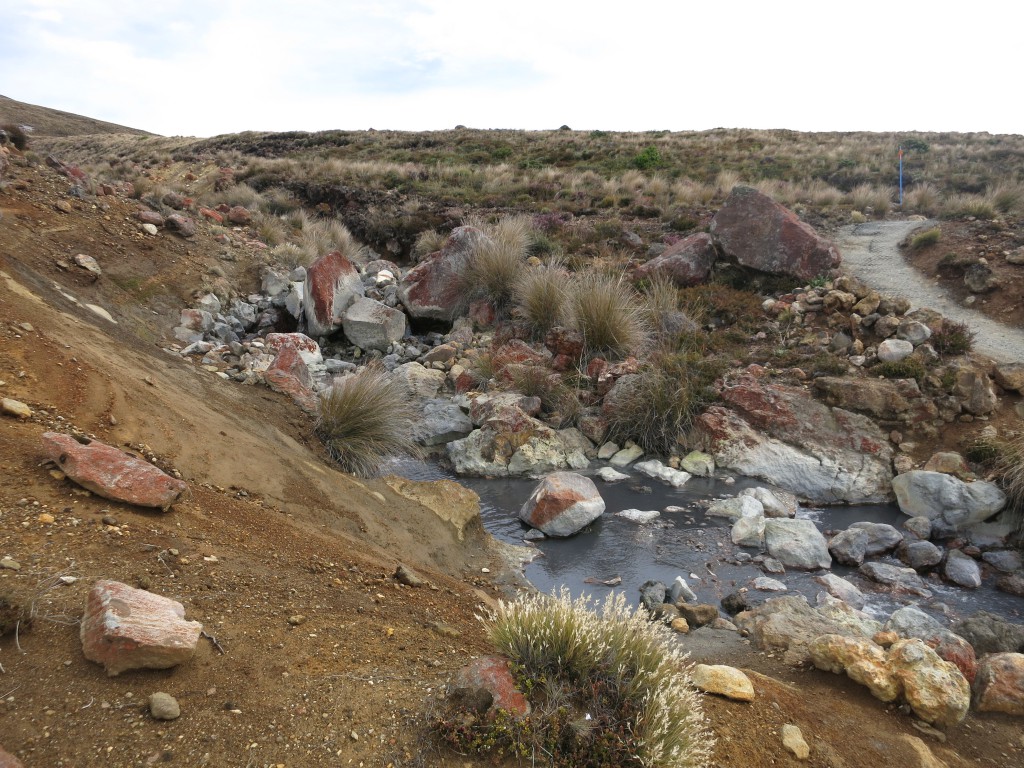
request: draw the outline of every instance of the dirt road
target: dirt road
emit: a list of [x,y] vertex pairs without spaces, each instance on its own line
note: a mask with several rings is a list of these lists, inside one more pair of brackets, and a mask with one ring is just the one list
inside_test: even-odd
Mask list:
[[905,261],[897,245],[916,229],[931,226],[935,222],[923,221],[886,221],[865,223],[841,228],[835,238],[841,252],[844,266],[849,272],[877,290],[906,297],[914,306],[931,308],[954,320],[967,323],[976,333],[975,349],[1000,361],[1007,362],[1024,361],[1024,331],[999,323],[970,308],[962,306]]

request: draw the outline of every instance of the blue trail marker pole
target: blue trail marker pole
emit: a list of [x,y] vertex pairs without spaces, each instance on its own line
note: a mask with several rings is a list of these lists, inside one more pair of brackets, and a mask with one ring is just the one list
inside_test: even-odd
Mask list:
[[903,151],[901,145],[899,148],[899,203],[901,209],[903,204]]

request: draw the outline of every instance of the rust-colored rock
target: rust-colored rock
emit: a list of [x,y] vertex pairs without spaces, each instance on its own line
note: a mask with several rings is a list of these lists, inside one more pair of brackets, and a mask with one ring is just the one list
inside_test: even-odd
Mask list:
[[316,337],[330,334],[341,328],[343,314],[358,296],[363,296],[363,286],[357,269],[353,263],[339,251],[333,251],[315,260],[307,270],[304,289],[304,309],[309,336]]
[[137,505],[167,510],[189,489],[185,482],[170,476],[148,462],[97,441],[84,444],[67,435],[49,432],[42,435],[42,442],[48,456],[69,479],[102,497]]
[[197,232],[195,221],[189,217],[179,213],[176,213],[166,217],[165,224],[168,229],[185,238],[192,238]]
[[974,684],[974,705],[977,710],[983,712],[1001,712],[1012,715],[1024,716],[1024,654],[1007,652],[987,655],[981,658]]
[[464,225],[453,230],[441,250],[429,255],[420,263],[406,273],[400,281],[400,297],[410,316],[419,319],[427,319],[450,322],[457,308],[463,304],[465,298],[459,284],[458,275],[478,247],[489,239],[481,230]]
[[90,591],[86,610],[80,626],[80,636],[85,657],[104,666],[109,676],[115,676],[128,669],[164,669],[176,666],[193,657],[203,624],[184,620],[185,608],[177,601],[114,581],[101,580],[95,583]]
[[271,389],[291,396],[302,409],[310,413],[317,412],[317,398],[312,388],[312,378],[299,348],[288,343],[280,348],[274,360],[264,374],[264,379]]
[[602,515],[605,510],[605,503],[591,479],[573,472],[556,472],[544,477],[520,510],[520,519],[550,536],[571,536]]
[[237,225],[244,226],[250,224],[252,220],[252,214],[248,209],[242,206],[237,205],[230,208],[225,217],[228,222]]
[[5,750],[0,745],[0,768],[23,768],[23,764],[16,758]]
[[664,253],[639,267],[634,274],[635,279],[649,279],[657,275],[671,279],[679,288],[697,285],[706,281],[717,257],[717,253],[713,244],[711,236],[706,233],[698,233],[685,238],[667,248]]
[[711,224],[711,236],[725,257],[743,266],[772,274],[789,275],[806,281],[839,266],[841,259],[836,246],[816,233],[812,227],[801,221],[795,214],[752,187],[740,185],[734,188]]
[[164,217],[158,212],[147,210],[138,210],[135,215],[137,220],[143,223],[152,224],[159,227],[164,225],[165,221]]
[[517,689],[515,681],[509,669],[507,660],[497,656],[487,656],[475,660],[459,671],[455,684],[455,689],[484,690],[491,694],[492,700],[490,711],[506,710],[518,719],[529,715],[531,707],[524,695]]

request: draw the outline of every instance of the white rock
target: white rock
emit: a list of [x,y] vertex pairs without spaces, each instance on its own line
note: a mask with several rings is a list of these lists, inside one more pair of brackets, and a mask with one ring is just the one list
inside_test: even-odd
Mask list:
[[609,459],[609,463],[615,467],[624,467],[635,461],[644,455],[643,450],[636,445],[632,445],[621,449]]
[[616,482],[629,479],[630,475],[618,471],[610,467],[604,467],[596,472],[596,475],[605,482]]
[[663,464],[657,460],[653,459],[641,462],[638,462],[633,465],[634,469],[649,477],[658,479],[673,487],[681,487],[693,476],[689,473],[684,471],[676,470]]
[[660,512],[656,510],[643,511],[636,509],[625,509],[615,514],[618,516],[639,524],[647,524],[660,516]]
[[743,517],[751,517],[764,516],[764,509],[762,504],[755,498],[748,496],[741,496],[733,498],[718,500],[709,505],[706,514],[712,516],[718,516],[736,519]]

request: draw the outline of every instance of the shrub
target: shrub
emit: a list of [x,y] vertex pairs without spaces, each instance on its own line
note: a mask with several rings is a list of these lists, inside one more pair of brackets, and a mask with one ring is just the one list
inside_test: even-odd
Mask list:
[[19,151],[24,152],[28,145],[28,135],[24,129],[19,125],[15,124],[6,124],[1,126],[0,129],[4,131],[12,145]]
[[941,237],[941,229],[938,227],[933,227],[913,235],[910,241],[910,249],[914,251],[920,250],[938,243]]
[[1004,512],[1019,540],[1024,534],[1024,432],[1005,442],[1003,453],[996,462],[997,472],[1001,473],[1000,483],[1007,495],[1008,499]]
[[942,324],[941,328],[931,336],[930,341],[934,349],[939,353],[945,355],[962,355],[972,351],[975,334],[966,323],[947,319]]
[[568,298],[569,275],[560,262],[555,259],[544,265],[525,269],[520,275],[514,287],[515,307],[513,311],[517,318],[525,322],[534,338],[542,338],[552,328],[563,323],[566,315]]
[[382,459],[403,455],[416,455],[418,450],[408,426],[420,416],[410,401],[404,388],[381,369],[367,367],[357,374],[348,376],[321,395],[315,431],[332,457],[344,471],[362,477],[372,476],[380,467]]
[[870,370],[873,374],[891,379],[915,379],[920,385],[926,374],[925,365],[918,359],[914,357],[907,357],[900,361],[882,362],[874,366]]
[[644,308],[624,278],[592,272],[574,278],[569,294],[569,324],[583,335],[585,353],[623,356],[636,351],[647,338],[647,327]]
[[663,159],[660,152],[656,146],[648,146],[633,157],[632,165],[639,170],[651,170],[660,167],[663,163]]
[[708,765],[713,743],[698,696],[693,687],[685,655],[664,626],[650,622],[645,611],[630,609],[622,592],[611,595],[597,608],[588,596],[573,600],[566,589],[551,597],[536,595],[499,603],[496,613],[486,621],[489,637],[494,646],[513,661],[535,707],[527,728],[504,730],[512,735],[509,753],[536,758],[543,752],[554,766],[697,768]]

